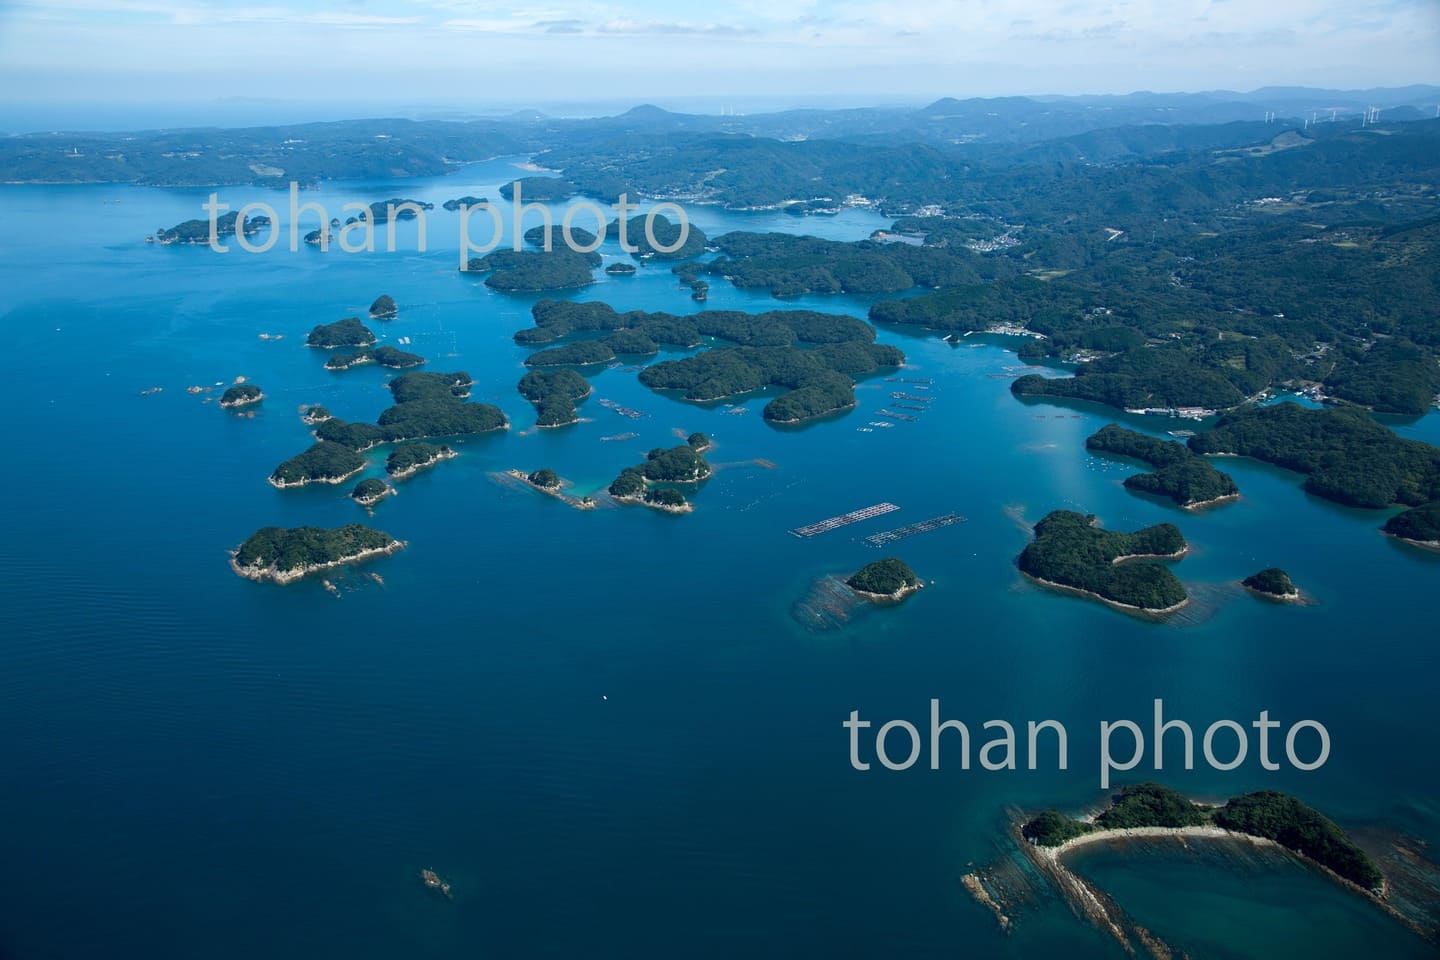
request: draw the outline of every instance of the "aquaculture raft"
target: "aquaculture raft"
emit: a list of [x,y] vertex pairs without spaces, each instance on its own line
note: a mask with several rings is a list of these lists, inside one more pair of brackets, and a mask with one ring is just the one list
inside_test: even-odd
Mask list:
[[941,516],[879,533],[866,537],[866,542],[873,546],[879,547],[915,535],[954,524],[964,522],[967,518],[956,514],[947,514]]
[[809,525],[791,529],[789,533],[800,538],[809,538],[851,524],[898,510],[898,506],[888,502],[883,502],[865,508],[817,522]]

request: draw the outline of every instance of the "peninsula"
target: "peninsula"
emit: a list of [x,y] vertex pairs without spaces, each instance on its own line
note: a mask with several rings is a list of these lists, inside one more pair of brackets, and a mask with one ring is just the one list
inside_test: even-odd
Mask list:
[[1111,423],[1086,440],[1087,450],[1126,457],[1147,463],[1156,468],[1155,472],[1138,474],[1125,479],[1124,486],[1131,491],[1166,497],[1184,509],[1192,510],[1238,499],[1239,490],[1233,479],[1193,452],[1183,443],[1156,439]]

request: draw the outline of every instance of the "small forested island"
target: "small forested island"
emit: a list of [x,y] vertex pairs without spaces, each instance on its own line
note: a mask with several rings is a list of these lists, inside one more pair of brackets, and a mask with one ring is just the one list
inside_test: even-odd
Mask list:
[[442,207],[444,210],[454,212],[459,210],[463,207],[474,207],[486,202],[486,198],[469,195],[450,199],[443,202]]
[[1177,526],[1165,522],[1129,534],[1101,529],[1095,517],[1061,509],[1051,513],[1035,525],[1033,540],[1017,559],[1022,572],[1043,584],[1071,589],[1118,607],[1150,613],[1170,613],[1189,601],[1184,587],[1168,568],[1160,564],[1128,561],[1146,558],[1171,559],[1183,556],[1188,547]]
[[392,297],[386,294],[382,294],[372,303],[369,309],[369,317],[376,320],[394,320],[398,315],[398,305]]
[[[186,220],[169,229],[158,229],[154,235],[156,242],[163,245],[184,244],[199,244],[208,245],[211,241],[211,221],[207,219]],[[233,236],[236,232],[238,211],[223,214],[215,218],[215,237],[217,241]],[[252,236],[270,224],[269,217],[246,218],[242,228],[244,237]]]
[[485,282],[486,286],[505,292],[539,292],[579,288],[594,282],[593,269],[602,262],[599,253],[579,253],[562,245],[548,251],[499,249],[483,257],[471,258],[461,270],[468,273],[490,273]]
[[514,201],[518,190],[521,202],[536,201],[557,201],[566,199],[574,195],[577,191],[576,185],[566,179],[553,177],[533,176],[520,178],[502,185],[498,188],[501,196],[508,201]]
[[1304,487],[1309,493],[1350,506],[1378,509],[1393,505],[1418,506],[1440,499],[1440,448],[1420,441],[1403,439],[1361,410],[1341,408],[1310,409],[1286,402],[1241,410],[1222,417],[1211,430],[1189,439],[1189,447],[1197,453],[1247,456],[1308,475]]
[[269,477],[270,484],[281,489],[315,483],[339,484],[360,472],[365,468],[365,460],[353,449],[345,445],[321,439],[305,451],[281,463]]
[[1430,503],[1405,511],[1390,518],[1382,528],[1386,534],[1414,545],[1430,549],[1440,550],[1440,501],[1435,501]]
[[1182,836],[1188,829],[1199,835],[1224,836],[1223,831],[1269,840],[1314,863],[1368,892],[1381,892],[1385,879],[1376,865],[1336,824],[1297,799],[1275,791],[1259,791],[1230,799],[1226,804],[1214,807],[1200,806],[1172,789],[1151,782],[1123,789],[1111,797],[1110,806],[1089,820],[1078,820],[1049,809],[1025,822],[1020,833],[1038,847],[1067,849],[1078,844],[1124,835],[1124,831],[1173,831]]
[[609,264],[605,268],[605,272],[610,275],[625,276],[634,276],[637,272],[637,267],[633,264],[622,262],[617,262]]
[[537,426],[545,428],[558,427],[579,422],[577,403],[591,395],[592,388],[584,377],[571,369],[537,370],[526,373],[519,382],[518,391],[537,407]]
[[315,404],[307,407],[303,410],[301,418],[303,423],[309,426],[316,426],[333,418],[328,409],[321,405]]
[[387,474],[397,480],[408,478],[419,471],[442,461],[459,455],[447,445],[435,445],[423,442],[410,442],[398,446],[388,455],[385,466]]
[[846,584],[859,595],[873,600],[898,601],[923,588],[922,582],[906,564],[897,558],[889,557],[869,563],[846,580]]
[[1231,476],[1217,470],[1206,460],[1178,441],[1164,441],[1110,423],[1085,441],[1088,450],[1128,457],[1147,463],[1156,468],[1155,472],[1139,474],[1126,478],[1124,484],[1129,490],[1166,497],[1187,510],[1217,504],[1238,498],[1239,490]]
[[508,476],[525,483],[537,491],[557,499],[577,509],[584,510],[594,509],[597,504],[594,496],[575,497],[564,492],[564,483],[554,471],[548,468],[541,468],[527,474],[523,471],[513,469],[506,472]]
[[702,453],[709,449],[713,444],[712,440],[704,432],[693,432],[687,438],[687,445],[698,453]]
[[361,347],[370,346],[377,342],[375,334],[366,327],[358,317],[349,317],[327,324],[321,324],[314,327],[307,337],[306,342],[308,346],[326,349],[342,347]]
[[219,406],[226,409],[244,406],[259,402],[264,399],[264,395],[260,387],[252,384],[240,384],[229,387],[222,395],[219,401]]
[[231,567],[239,576],[258,581],[269,579],[278,584],[290,583],[309,574],[347,563],[396,552],[404,547],[404,543],[385,533],[353,522],[337,529],[310,527],[287,528],[268,527],[258,530],[231,554]]
[[423,356],[398,349],[392,346],[387,345],[380,347],[336,350],[327,360],[325,364],[326,369],[340,371],[370,363],[391,369],[409,369],[423,365],[427,362]]
[[368,507],[373,505],[388,496],[394,493],[394,489],[383,481],[375,478],[371,478],[360,481],[350,493],[350,498],[360,505]]
[[1243,579],[1242,585],[1253,592],[1268,598],[1293,602],[1301,599],[1301,594],[1286,571],[1280,568],[1268,568]]

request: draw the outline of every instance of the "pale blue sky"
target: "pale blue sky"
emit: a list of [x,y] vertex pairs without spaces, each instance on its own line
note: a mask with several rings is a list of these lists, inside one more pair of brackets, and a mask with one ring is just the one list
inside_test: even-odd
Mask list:
[[647,0],[238,0],[0,0],[0,98],[12,105],[26,101],[204,100],[225,97],[509,104],[561,100],[656,100],[693,95],[772,95],[797,101],[837,94],[859,102],[974,95],[1239,89],[1274,84],[1355,87],[1440,81],[1440,0],[1168,0],[929,0],[737,0],[704,4]]

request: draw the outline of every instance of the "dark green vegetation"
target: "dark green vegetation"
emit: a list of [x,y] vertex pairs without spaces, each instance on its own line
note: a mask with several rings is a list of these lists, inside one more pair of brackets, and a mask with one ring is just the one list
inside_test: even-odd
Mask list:
[[888,596],[900,596],[919,587],[921,581],[906,564],[897,558],[890,557],[881,559],[868,564],[850,577],[846,582],[852,589],[863,593]]
[[995,262],[958,245],[934,246],[895,242],[866,241],[849,243],[785,234],[736,232],[720,236],[714,241],[722,255],[699,267],[708,275],[728,277],[737,287],[764,289],[778,297],[817,293],[877,294],[902,292],[913,287],[945,288],[976,284],[995,275]]
[[595,245],[597,239],[596,235],[585,229],[571,225],[568,243],[562,222],[561,224],[540,225],[527,229],[522,238],[528,243],[539,248],[553,250],[559,248],[574,250],[576,247],[588,249]]
[[625,468],[617,477],[608,488],[608,492],[616,498],[627,499],[638,497],[645,492],[644,475],[637,468]]
[[[622,249],[634,250],[631,255],[639,259],[688,260],[704,252],[708,238],[703,230],[693,223],[684,226],[673,222],[663,215],[657,214],[652,217],[642,216],[633,217],[623,223],[623,236],[621,220],[613,221],[607,225],[607,236],[622,243]],[[647,218],[650,223],[647,233]]]
[[373,202],[369,206],[367,216],[371,222],[377,224],[390,222],[392,208],[394,211],[394,219],[398,221],[403,220],[417,219],[419,215],[415,210],[426,211],[433,209],[433,204],[418,200],[395,197],[387,200]]
[[1086,445],[1089,450],[1127,457],[1145,462],[1156,468],[1155,472],[1131,476],[1124,481],[1126,489],[1166,497],[1184,508],[1238,495],[1238,488],[1230,476],[1215,469],[1208,461],[1191,451],[1185,444],[1175,441],[1163,441],[1110,423],[1086,440]]
[[395,319],[398,315],[398,306],[396,302],[391,296],[383,294],[372,303],[369,309],[369,314],[372,319],[383,320]]
[[483,257],[471,258],[463,270],[472,273],[491,273],[484,283],[493,289],[511,292],[536,292],[578,288],[594,282],[593,270],[602,260],[598,253],[581,254],[561,245],[549,251],[499,249]]
[[499,187],[499,192],[504,199],[514,202],[517,186],[519,189],[521,202],[546,201],[556,201],[569,198],[577,192],[576,186],[563,178],[531,176],[518,179]]
[[1440,499],[1440,449],[1422,442],[1404,439],[1357,409],[1308,409],[1289,402],[1237,411],[1220,419],[1213,430],[1189,439],[1190,448],[1200,454],[1240,454],[1306,474],[1305,489],[1318,496],[1352,506],[1378,508],[1394,504],[1416,506]]
[[1384,878],[1376,866],[1333,822],[1293,797],[1274,791],[1262,791],[1233,798],[1221,807],[1207,808],[1194,804],[1176,791],[1157,784],[1144,784],[1118,791],[1111,799],[1111,806],[1096,817],[1092,825],[1049,809],[1024,823],[1021,835],[1040,846],[1055,846],[1098,829],[1115,830],[1148,827],[1177,828],[1213,824],[1227,830],[1272,840],[1370,891],[1379,888]]
[[1041,580],[1080,590],[1111,602],[1150,611],[1164,610],[1187,601],[1186,591],[1168,567],[1153,563],[1115,561],[1123,557],[1169,557],[1183,553],[1188,545],[1174,524],[1158,524],[1129,534],[1103,530],[1096,525],[1095,517],[1064,510],[1051,513],[1034,526],[1035,539],[1019,556],[1019,567],[1024,573]]
[[407,369],[423,365],[426,361],[424,357],[386,345],[381,347],[338,350],[327,359],[325,367],[332,370],[343,370],[372,362],[389,369]]
[[686,500],[675,491],[647,490],[647,483],[697,483],[711,476],[711,466],[695,448],[688,444],[665,449],[661,448],[652,449],[647,455],[646,461],[636,466],[624,469],[610,485],[609,494],[618,499],[643,499],[655,504],[674,508],[685,506]]
[[1418,543],[1440,545],[1440,500],[1398,514],[1387,521],[1383,529],[1388,534]]
[[396,446],[387,457],[385,468],[386,472],[393,477],[402,478],[454,455],[454,451],[446,445],[435,445],[423,442],[410,442]]
[[1157,827],[1176,828],[1203,825],[1209,821],[1209,810],[1195,804],[1178,792],[1156,783],[1146,783],[1122,789],[1111,797],[1110,806],[1095,817],[1095,824],[1102,829],[1127,829],[1143,827]]
[[302,415],[302,420],[306,425],[315,426],[328,420],[332,419],[332,415],[328,409],[321,405],[312,405],[305,409]]
[[336,529],[312,527],[287,528],[265,527],[252,534],[235,552],[233,562],[237,572],[255,579],[269,578],[284,582],[297,578],[312,569],[335,565],[371,552],[395,549],[400,544],[387,534],[353,522]]
[[697,452],[702,453],[712,445],[710,438],[704,432],[696,432],[689,435],[686,442],[693,449]]
[[630,276],[637,273],[637,268],[632,264],[621,262],[615,262],[606,266],[605,272],[610,275],[619,275]]
[[1384,877],[1367,855],[1348,838],[1338,826],[1318,812],[1294,798],[1275,791],[1260,791],[1231,799],[1227,804],[1214,812],[1214,822],[1223,828],[1270,839],[1319,863],[1342,877],[1368,889],[1380,887]]
[[229,387],[221,396],[219,403],[222,408],[228,408],[252,404],[263,399],[263,393],[260,387],[253,384],[242,384]]
[[270,482],[277,487],[298,486],[314,482],[338,483],[364,469],[365,461],[354,449],[346,445],[322,439],[303,452],[281,463],[270,476]]
[[518,385],[520,394],[537,406],[537,425],[545,427],[560,426],[578,422],[577,402],[590,395],[591,387],[584,377],[570,369],[531,371],[523,376]]
[[442,208],[452,212],[460,210],[461,207],[473,207],[486,202],[486,198],[469,195],[447,200],[442,203]]
[[417,373],[405,373],[391,380],[389,386],[395,405],[383,411],[375,424],[349,422],[334,418],[319,424],[315,431],[317,438],[357,451],[363,451],[383,443],[417,439],[481,434],[506,427],[506,420],[500,409],[490,404],[464,402],[471,384],[470,376],[464,372],[448,373]]
[[[154,235],[157,242],[167,245],[174,244],[209,244],[211,240],[211,221],[207,219],[195,219],[182,222],[169,229],[158,229]],[[215,238],[217,242],[235,235],[238,221],[238,211],[215,216]],[[242,228],[246,237],[252,236],[270,224],[269,217],[246,218]]]
[[306,342],[308,346],[328,349],[340,347],[363,347],[373,345],[377,340],[375,334],[367,328],[358,317],[348,317],[332,323],[318,325],[308,334]]
[[685,507],[688,502],[684,495],[677,490],[670,488],[660,488],[646,491],[643,498],[646,503],[657,505],[672,509]]
[[541,468],[529,474],[528,479],[532,485],[549,490],[555,490],[560,488],[561,484],[560,478],[553,470],[546,468]]
[[605,303],[596,301],[581,303],[541,299],[531,310],[536,326],[516,332],[514,339],[521,344],[540,344],[553,342],[580,332],[602,332],[613,334],[628,331],[643,335],[655,343],[685,348],[697,346],[702,342],[701,332],[691,319],[663,312],[649,313],[642,311],[618,312]]
[[1268,568],[1245,578],[1242,582],[1244,586],[1255,592],[1279,598],[1293,598],[1298,596],[1298,590],[1286,571],[1280,568]]
[[695,448],[685,444],[666,449],[657,447],[648,452],[646,461],[636,468],[648,482],[693,483],[710,477],[711,467]]
[[359,482],[350,493],[350,498],[363,505],[372,505],[391,493],[392,489],[383,481],[373,478],[369,478]]
[[683,390],[686,400],[706,401],[739,395],[768,387],[785,387],[790,391],[767,403],[763,414],[769,422],[794,423],[854,406],[854,378],[904,364],[904,356],[897,348],[857,340],[806,349],[791,347],[718,347],[678,360],[663,361],[641,370],[640,381],[651,389]]
[[1048,847],[1060,846],[1070,840],[1093,831],[1094,827],[1089,823],[1065,815],[1053,809],[1042,811],[1024,823],[1021,828],[1022,837],[1039,846]]
[[588,365],[611,362],[617,358],[617,353],[607,340],[581,340],[576,342],[539,351],[529,356],[525,361],[526,366]]

